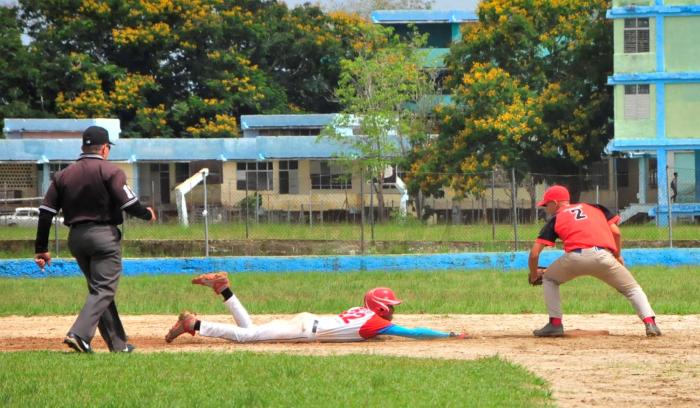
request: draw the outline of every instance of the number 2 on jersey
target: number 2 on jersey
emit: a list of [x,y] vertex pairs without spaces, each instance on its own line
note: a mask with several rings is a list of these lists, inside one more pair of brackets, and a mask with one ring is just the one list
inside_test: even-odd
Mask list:
[[361,318],[365,316],[366,314],[364,310],[358,308],[354,308],[346,311],[340,314],[339,316],[346,324],[350,322],[350,320]]
[[575,208],[569,209],[569,212],[573,214],[575,220],[582,220],[587,218],[587,215],[586,215],[581,207],[579,207]]

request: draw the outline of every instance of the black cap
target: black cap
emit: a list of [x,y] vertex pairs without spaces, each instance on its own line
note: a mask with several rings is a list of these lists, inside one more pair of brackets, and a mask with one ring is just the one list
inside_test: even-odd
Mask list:
[[90,126],[83,132],[82,137],[84,146],[97,146],[106,144],[115,145],[109,139],[109,135],[107,130],[105,128],[97,126]]

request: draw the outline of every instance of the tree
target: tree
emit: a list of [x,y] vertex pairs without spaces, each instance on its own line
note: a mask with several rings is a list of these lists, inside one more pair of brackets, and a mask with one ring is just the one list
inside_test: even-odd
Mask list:
[[527,167],[527,160],[521,154],[542,127],[537,96],[502,69],[486,64],[476,63],[455,90],[453,102],[446,106],[439,105],[436,109],[441,119],[439,136],[423,145],[415,145],[409,181],[411,186],[434,196],[442,186],[450,186],[458,197],[468,193],[479,195],[485,190],[484,182],[495,167],[523,169]]
[[[414,120],[422,111],[417,108],[426,96],[436,92],[430,86],[430,77],[421,68],[421,55],[418,51],[418,45],[426,39],[422,38],[412,43],[399,43],[397,39],[393,39],[392,43],[367,55],[362,55],[352,60],[341,61],[342,70],[336,94],[345,108],[330,128],[321,137],[329,138],[346,146],[346,150],[338,153],[339,157],[354,169],[370,174],[372,179],[372,188],[376,191],[380,221],[384,215],[383,182],[386,168],[402,160],[406,153],[406,149],[420,133],[421,129]],[[335,128],[356,128],[355,136],[342,135],[336,132]]]
[[[452,150],[454,160],[462,164],[459,169],[439,158],[427,158],[431,154],[440,155],[440,148],[430,148],[415,166],[415,172],[457,172],[450,176],[422,177],[421,188],[432,189],[443,183],[477,193],[482,186],[485,173],[473,174],[494,165],[532,172],[540,179],[556,180],[556,174],[573,174],[581,172],[599,158],[612,133],[612,90],[606,84],[607,75],[612,69],[612,34],[605,16],[607,2],[602,0],[566,0],[555,2],[547,0],[484,0],[478,8],[479,24],[464,27],[463,41],[453,46],[447,59],[448,67],[452,74],[448,85],[453,87],[455,104],[440,113],[443,125],[437,146],[448,146],[451,142],[462,144]],[[494,86],[489,75],[505,82],[503,87]],[[480,89],[490,92],[491,97],[483,98]],[[568,183],[575,193],[581,187]],[[472,116],[481,110],[485,117]],[[453,118],[465,114],[466,120]],[[516,130],[523,125],[523,132]]]
[[0,6],[0,55],[3,55],[0,59],[0,121],[6,117],[26,117],[36,113],[32,105],[32,98],[30,80],[31,68],[30,57],[22,43],[21,38],[22,28],[17,19],[17,9],[13,8]]
[[340,71],[340,59],[356,56],[366,45],[357,43],[358,39],[371,40],[357,35],[358,18],[323,14],[318,7],[299,7],[290,11],[283,3],[260,0],[243,0],[224,2],[217,0],[78,0],[67,3],[59,0],[21,0],[21,19],[32,38],[31,53],[39,64],[42,81],[41,93],[48,113],[63,117],[111,116],[121,118],[124,137],[232,137],[238,134],[238,117],[243,114],[313,111],[328,112],[340,108],[333,93]]

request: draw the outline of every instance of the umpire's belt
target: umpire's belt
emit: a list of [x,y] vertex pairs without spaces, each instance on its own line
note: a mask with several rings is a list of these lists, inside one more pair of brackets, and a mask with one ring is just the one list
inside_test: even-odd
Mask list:
[[595,246],[594,247],[586,248],[577,248],[570,251],[568,252],[575,253],[581,254],[584,249],[592,249],[596,251],[602,250],[610,252],[608,251],[611,251],[607,248]]

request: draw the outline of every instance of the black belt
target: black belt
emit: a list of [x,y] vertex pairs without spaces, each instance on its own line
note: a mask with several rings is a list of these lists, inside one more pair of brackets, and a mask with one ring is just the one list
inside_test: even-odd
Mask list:
[[312,333],[314,333],[314,335],[317,331],[318,326],[319,322],[318,320],[314,320],[313,326],[312,329]]
[[602,250],[609,251],[609,249],[608,248],[593,246],[595,247],[585,248],[577,248],[570,251],[568,252],[579,253],[579,254],[581,253],[583,249],[587,249]]

